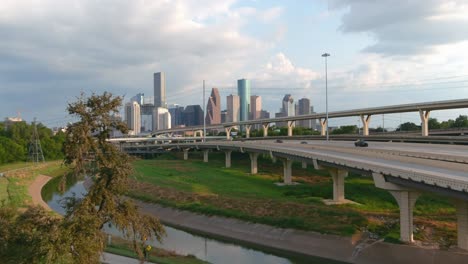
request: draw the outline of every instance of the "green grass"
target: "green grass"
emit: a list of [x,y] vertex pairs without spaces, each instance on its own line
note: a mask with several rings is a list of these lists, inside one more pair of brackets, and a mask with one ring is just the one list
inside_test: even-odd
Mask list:
[[12,170],[19,169],[32,166],[33,164],[29,162],[16,162],[18,163],[14,163],[4,164],[0,165],[0,172],[2,172]]
[[[188,161],[183,161],[180,154],[166,154],[151,160],[138,160],[134,162],[136,180],[153,185],[170,194],[166,197],[155,195],[156,191],[130,193],[134,198],[210,215],[219,215],[278,226],[318,231],[326,233],[349,235],[363,228],[379,234],[388,241],[394,241],[399,235],[398,215],[400,211],[395,200],[389,192],[375,187],[372,178],[351,174],[345,180],[345,197],[360,204],[356,205],[325,206],[320,200],[332,198],[333,188],[331,179],[326,171],[315,171],[310,164],[307,169],[302,169],[300,163],[293,163],[293,176],[300,176],[293,179],[302,184],[280,187],[273,184],[282,178],[282,162],[272,163],[269,157],[258,157],[258,175],[250,175],[250,161],[247,154],[232,153],[232,167],[228,169],[224,168],[224,153],[210,153],[209,163],[202,162],[202,153],[191,153]],[[424,221],[442,222],[455,222],[454,207],[449,199],[431,194],[423,194],[417,201],[414,214]],[[255,207],[270,209],[266,214],[257,214]],[[385,216],[369,222],[366,219],[377,215]],[[295,207],[302,208],[294,211]]]
[[45,163],[37,165],[34,165],[30,163],[19,163],[4,165],[0,167],[6,170],[10,170],[10,172],[6,173],[6,177],[0,178],[0,202],[2,201],[6,204],[16,207],[25,207],[31,203],[31,198],[28,191],[29,186],[39,174],[43,174],[51,176],[56,176],[65,173],[66,168],[61,166],[61,161],[50,161]]
[[[148,257],[148,261],[155,263],[162,264],[206,264],[207,262],[200,260],[193,256],[169,255],[171,256],[159,256],[162,255],[157,253],[161,249],[153,248]],[[112,244],[107,246],[105,250],[107,252],[114,254],[128,257],[138,259],[137,255],[130,247],[130,246],[120,243],[118,244]]]

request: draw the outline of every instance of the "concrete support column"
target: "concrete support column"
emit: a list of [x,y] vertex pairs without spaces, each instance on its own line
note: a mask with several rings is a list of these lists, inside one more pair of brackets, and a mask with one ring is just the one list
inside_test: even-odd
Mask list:
[[188,160],[188,155],[189,149],[183,149],[184,155],[184,160]]
[[226,168],[230,168],[231,166],[231,155],[232,151],[230,150],[226,151],[225,152],[225,166]]
[[208,161],[208,156],[209,150],[203,150],[203,160],[206,164]]
[[295,121],[287,121],[288,132],[288,136],[292,136],[293,134],[293,129],[295,125]]
[[414,241],[413,238],[413,209],[417,199],[419,196],[421,194],[415,191],[403,190],[399,191],[395,190],[389,191],[397,201],[400,211],[400,239],[401,241],[410,243]]
[[302,168],[305,169],[307,168],[307,162],[303,161],[302,164]]
[[364,136],[368,136],[369,134],[369,124],[371,117],[371,115],[360,115],[361,121],[362,119],[363,129],[363,134]]
[[421,121],[422,136],[427,136],[429,135],[428,122],[429,117],[430,113],[430,110],[425,111],[423,110],[419,110]]
[[251,128],[253,126],[249,125],[245,125],[246,137],[246,138],[250,138],[250,134]]
[[249,155],[251,162],[251,174],[257,174],[258,172],[258,164],[257,160],[258,160],[259,153],[249,153]]
[[341,169],[333,168],[329,168],[327,169],[333,180],[333,203],[340,203],[345,202],[344,180],[348,175],[348,171]]
[[232,128],[233,127],[225,127],[226,136],[227,140],[230,140],[230,136]]
[[288,159],[283,159],[283,169],[284,173],[283,176],[283,180],[284,184],[292,184],[292,160]]
[[263,137],[267,137],[268,136],[268,132],[269,124],[271,123],[264,123],[262,124],[263,130]]
[[456,202],[457,225],[457,231],[458,247],[465,250],[468,250],[468,201],[458,200]]
[[319,122],[321,126],[321,136],[325,136],[326,134],[327,119],[325,117],[324,119],[320,118],[319,117]]

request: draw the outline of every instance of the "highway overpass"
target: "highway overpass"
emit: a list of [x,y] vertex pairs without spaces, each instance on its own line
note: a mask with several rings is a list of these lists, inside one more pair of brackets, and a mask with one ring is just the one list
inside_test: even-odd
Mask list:
[[[457,100],[450,100],[408,104],[395,105],[378,107],[329,112],[328,118],[332,118],[360,116],[363,126],[363,136],[369,135],[369,123],[372,115],[383,114],[390,114],[408,112],[419,112],[421,121],[421,136],[429,136],[428,122],[431,111],[464,108],[468,108],[468,99],[459,99]],[[321,135],[325,135],[327,124],[326,113],[318,113],[314,114],[303,115],[265,119],[252,120],[219,124],[206,126],[206,129],[225,129],[227,138],[229,139],[231,128],[243,126],[248,139],[252,125],[261,124],[263,127],[264,137],[268,137],[268,128],[271,123],[284,122],[288,124],[288,136],[292,136],[295,121],[316,119],[320,121],[321,129]],[[162,134],[187,131],[202,131],[204,126],[198,126],[194,127],[188,127],[154,131],[154,134]]]
[[231,167],[231,155],[232,151],[248,153],[251,161],[251,174],[257,173],[257,159],[260,154],[268,155],[274,160],[281,160],[284,169],[283,178],[283,184],[292,184],[292,161],[302,162],[303,166],[311,165],[318,169],[326,169],[333,178],[333,199],[327,203],[336,204],[349,202],[345,198],[345,184],[344,180],[350,170],[362,175],[372,177],[376,186],[389,191],[396,199],[400,208],[400,239],[405,242],[413,242],[413,209],[416,201],[421,192],[433,192],[454,198],[456,206],[458,229],[458,246],[463,249],[468,250],[468,150],[467,146],[449,145],[419,144],[372,142],[368,148],[356,148],[350,141],[310,141],[284,140],[281,144],[271,140],[253,141],[228,141],[156,144],[154,140],[128,142],[123,139],[113,141],[119,144],[122,150],[130,154],[140,154],[157,153],[163,151],[184,151],[184,159],[188,159],[189,151],[198,150],[204,152],[204,161],[208,162],[209,151],[221,151],[225,153],[226,167]]

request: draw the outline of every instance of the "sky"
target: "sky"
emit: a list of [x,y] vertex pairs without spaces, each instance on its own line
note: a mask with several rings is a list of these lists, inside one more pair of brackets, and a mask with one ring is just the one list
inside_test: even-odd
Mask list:
[[[262,97],[263,108],[273,113],[278,112],[284,95],[291,94],[294,99],[309,98],[316,112],[325,112],[325,62],[321,54],[326,52],[331,54],[327,61],[329,111],[344,110],[380,106],[468,98],[468,0],[318,0],[314,1],[208,0],[151,1],[147,0],[66,0],[1,0],[0,8],[0,119],[19,115],[29,122],[35,117],[48,127],[61,126],[73,120],[66,111],[67,104],[74,101],[83,92],[89,95],[106,91],[123,97],[127,100],[138,93],[153,97],[153,72],[166,72],[167,103],[181,105],[202,104],[202,82],[206,80],[207,96],[213,86],[219,88],[222,99],[222,109],[226,108],[225,96],[237,93],[237,80],[243,78],[251,79],[251,93]],[[370,127],[396,127],[403,122],[421,123],[417,112],[372,117]],[[430,115],[441,121],[468,114],[468,109],[435,111]],[[330,119],[330,126],[343,125],[360,125],[357,118]]]

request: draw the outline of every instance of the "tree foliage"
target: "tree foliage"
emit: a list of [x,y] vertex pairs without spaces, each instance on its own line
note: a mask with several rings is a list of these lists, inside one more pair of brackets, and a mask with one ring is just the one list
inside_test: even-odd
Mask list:
[[65,158],[65,163],[73,169],[73,176],[78,177],[88,176],[92,183],[87,195],[82,199],[69,199],[67,213],[65,217],[65,229],[75,238],[70,245],[76,255],[76,263],[98,263],[99,257],[104,248],[105,239],[101,230],[105,224],[111,223],[118,229],[124,232],[133,242],[134,248],[140,257],[143,257],[139,243],[142,238],[150,238],[155,237],[159,240],[164,232],[160,223],[156,218],[145,215],[140,215],[136,206],[124,195],[127,191],[128,177],[132,172],[130,157],[126,154],[121,152],[113,145],[107,141],[113,128],[119,130],[123,133],[127,132],[126,124],[112,117],[118,112],[122,102],[122,97],[115,97],[108,92],[101,95],[93,95],[88,98],[80,97],[77,102],[68,105],[68,110],[70,114],[78,117],[79,121],[69,126],[66,133],[66,138],[64,146]]
[[[22,161],[26,161],[28,156],[28,149],[32,134],[33,129],[33,125],[25,122],[14,122],[7,125],[4,123],[0,123],[0,164]],[[64,157],[62,149],[63,143],[65,139],[64,133],[60,132],[55,135],[54,136],[52,130],[39,123],[37,127],[39,137],[44,155],[46,160],[54,160],[61,159]]]
[[105,247],[106,238],[102,228],[107,224],[111,224],[121,231],[127,238],[132,240],[134,249],[143,263],[143,255],[142,251],[144,240],[155,238],[159,240],[164,233],[162,226],[156,218],[140,214],[136,205],[123,195],[127,193],[128,177],[132,171],[129,155],[121,152],[107,140],[113,128],[123,132],[127,131],[126,124],[111,117],[121,106],[122,99],[109,93],[105,93],[101,95],[93,95],[87,98],[83,95],[75,102],[68,105],[68,112],[80,120],[70,125],[64,135],[64,163],[71,168],[71,173],[63,177],[63,182],[71,177],[84,179],[91,182],[87,195],[81,198],[72,197],[66,200],[66,215],[62,218],[51,215],[39,207],[31,207],[21,215],[17,210],[0,205],[0,259],[0,263],[61,263],[65,264],[100,263],[100,256]]

